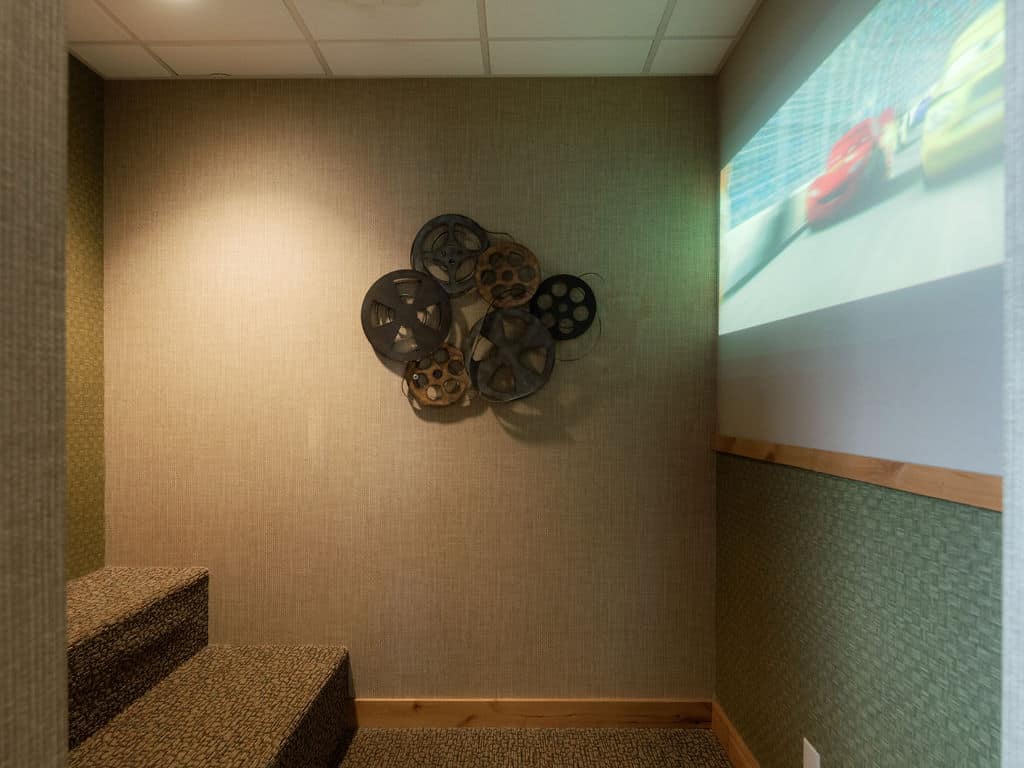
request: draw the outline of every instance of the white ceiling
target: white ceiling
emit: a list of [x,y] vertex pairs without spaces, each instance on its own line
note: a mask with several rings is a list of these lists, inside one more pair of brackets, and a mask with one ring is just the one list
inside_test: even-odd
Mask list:
[[698,75],[715,73],[761,0],[66,0],[68,49],[102,76],[112,79],[196,77],[399,77],[643,75]]

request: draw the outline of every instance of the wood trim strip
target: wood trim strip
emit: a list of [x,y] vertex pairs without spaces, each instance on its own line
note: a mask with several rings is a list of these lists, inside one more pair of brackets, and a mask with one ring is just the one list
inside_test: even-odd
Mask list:
[[721,744],[734,768],[760,768],[759,763],[745,743],[738,731],[728,718],[719,703],[716,701],[712,703],[712,729]]
[[470,727],[533,728],[589,728],[606,727],[629,728],[678,728],[711,729],[711,703],[706,700],[640,699],[392,699],[355,698],[348,717],[349,726],[377,728],[457,728]]
[[718,452],[768,462],[791,466],[846,478],[916,494],[955,502],[998,512],[1002,512],[1002,478],[997,476],[843,453],[716,435],[713,448]]

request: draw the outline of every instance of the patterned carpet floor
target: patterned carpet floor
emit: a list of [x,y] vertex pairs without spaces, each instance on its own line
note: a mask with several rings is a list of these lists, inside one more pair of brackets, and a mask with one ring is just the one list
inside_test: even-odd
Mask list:
[[730,762],[711,731],[682,729],[466,729],[360,729],[348,738],[339,768],[512,768],[730,768]]

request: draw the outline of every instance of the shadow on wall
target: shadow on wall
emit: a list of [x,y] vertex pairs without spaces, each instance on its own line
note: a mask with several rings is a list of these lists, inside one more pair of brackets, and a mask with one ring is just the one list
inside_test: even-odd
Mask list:
[[[460,423],[492,411],[497,421],[512,438],[530,443],[573,443],[572,429],[594,405],[594,387],[590,382],[575,382],[556,372],[544,386],[545,398],[531,396],[509,402],[490,402],[474,388],[460,402],[444,407],[422,407],[410,393],[406,379],[407,363],[395,361],[375,352],[379,363],[396,375],[398,387],[417,416],[423,421],[443,424]],[[452,299],[452,324],[448,342],[464,352],[469,360],[471,328],[488,313],[474,294]],[[562,374],[597,350],[601,337],[601,322],[599,316],[597,322],[581,338],[555,344],[556,361],[554,369]]]

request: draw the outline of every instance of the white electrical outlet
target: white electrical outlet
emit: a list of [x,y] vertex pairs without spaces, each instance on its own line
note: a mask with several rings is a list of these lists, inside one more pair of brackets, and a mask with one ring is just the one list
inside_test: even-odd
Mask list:
[[820,768],[821,764],[820,755],[805,737],[803,740],[803,768]]

